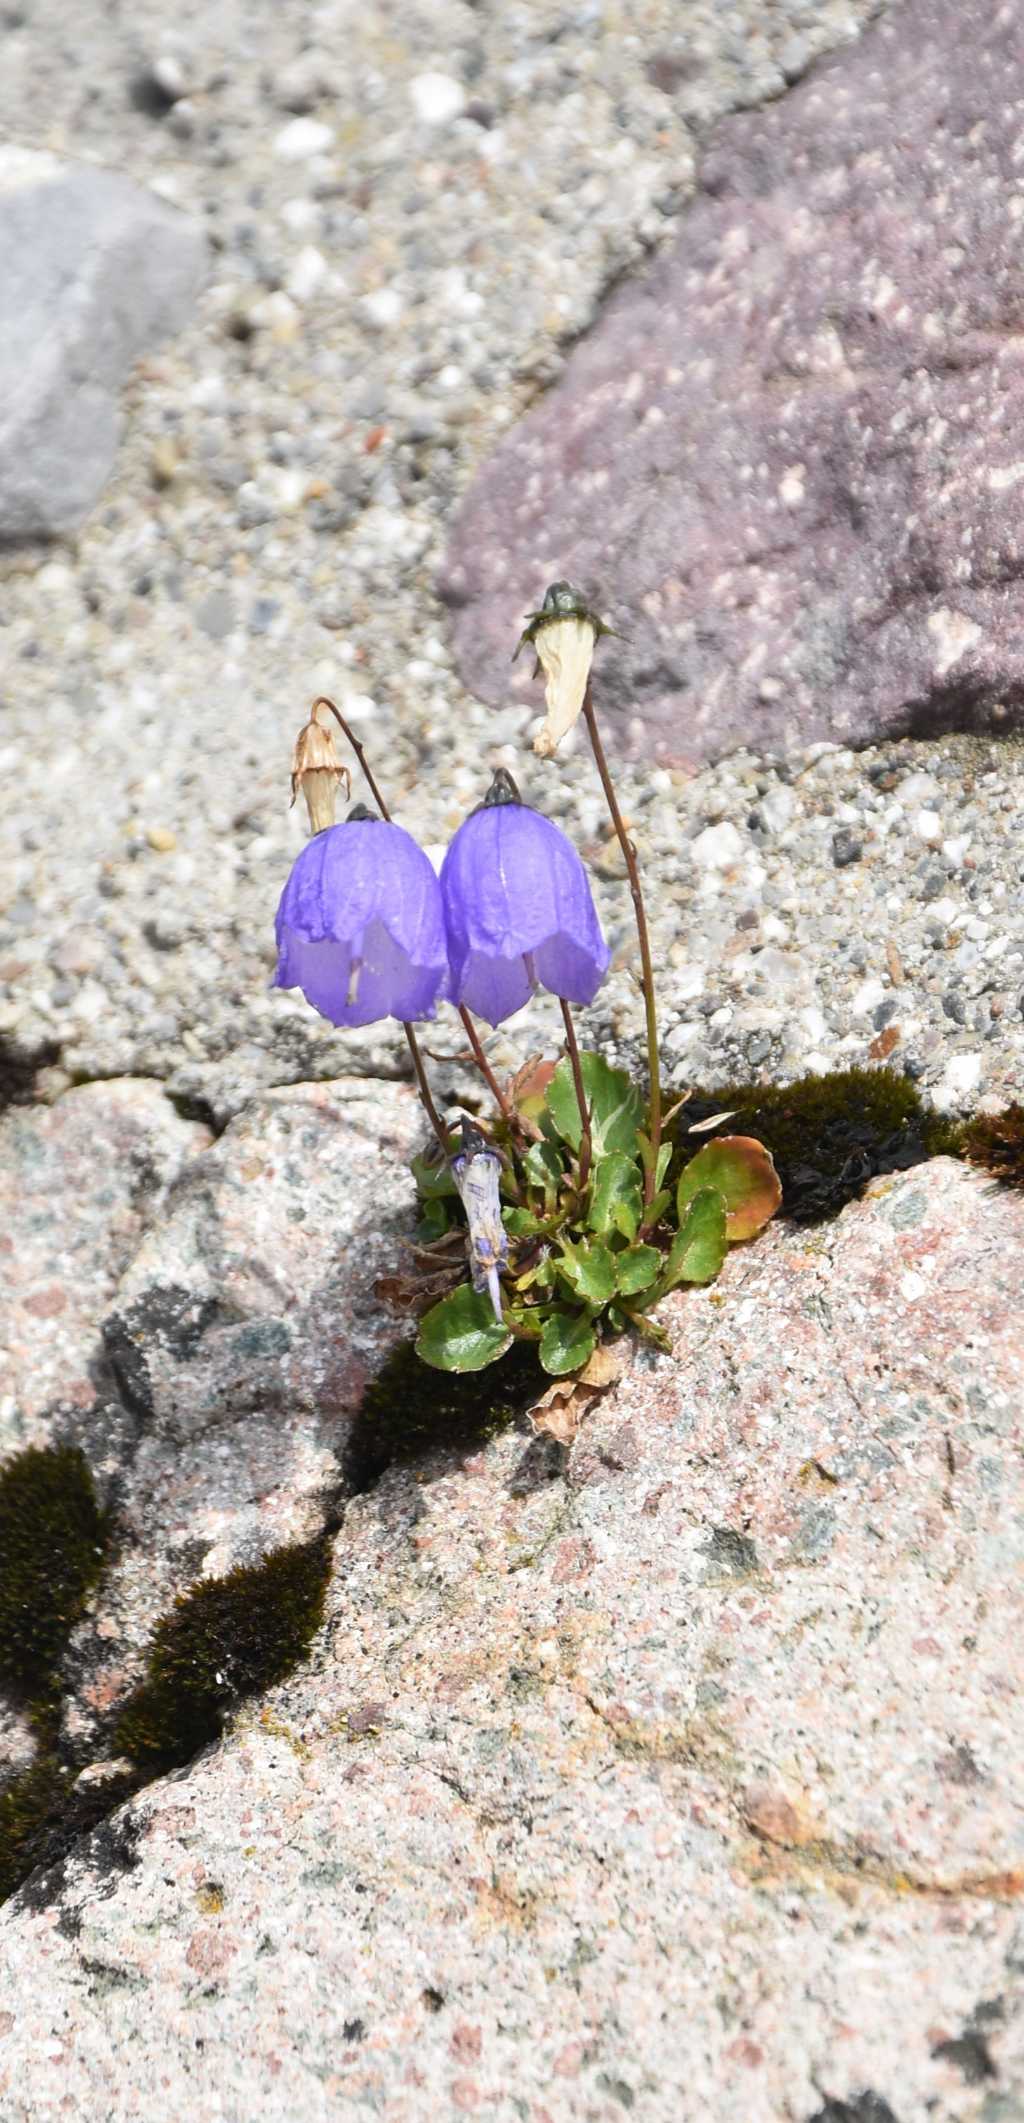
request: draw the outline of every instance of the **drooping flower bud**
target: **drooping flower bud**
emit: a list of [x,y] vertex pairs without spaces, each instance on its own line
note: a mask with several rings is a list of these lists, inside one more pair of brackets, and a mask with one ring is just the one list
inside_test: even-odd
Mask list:
[[594,650],[600,634],[611,631],[569,582],[559,581],[547,588],[540,610],[530,615],[515,654],[528,641],[534,649],[536,658],[535,676],[542,672],[545,678],[546,720],[534,739],[534,750],[540,757],[552,757],[582,711]]
[[318,833],[334,825],[338,783],[344,779],[346,798],[352,789],[349,769],[338,760],[331,728],[320,722],[319,715],[323,702],[314,702],[310,718],[299,732],[293,754],[291,782],[293,805],[300,788],[305,799],[312,833]]

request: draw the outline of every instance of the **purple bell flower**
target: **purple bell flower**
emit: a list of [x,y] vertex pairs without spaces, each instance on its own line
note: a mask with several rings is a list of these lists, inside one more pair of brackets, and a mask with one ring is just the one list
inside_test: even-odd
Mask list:
[[569,840],[550,820],[521,802],[514,782],[503,769],[496,774],[486,800],[457,831],[443,862],[441,882],[454,999],[495,1026],[523,1006],[540,985],[569,1002],[589,1005],[604,978],[610,955],[599,924],[583,862]]
[[336,1026],[357,1027],[391,1016],[406,1022],[434,1016],[436,1003],[447,991],[447,953],[439,882],[426,854],[404,829],[357,806],[346,821],[314,835],[297,857],[283,891],[276,916],[278,964],[274,986],[300,988],[309,1002]]

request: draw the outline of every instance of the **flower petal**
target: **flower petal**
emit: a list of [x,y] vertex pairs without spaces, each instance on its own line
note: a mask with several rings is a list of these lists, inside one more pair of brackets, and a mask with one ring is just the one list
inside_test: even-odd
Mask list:
[[439,883],[428,859],[409,834],[388,821],[350,820],[316,836],[301,850],[283,891],[276,920],[279,957],[276,985],[300,987],[312,1005],[333,1023],[346,1026],[364,1025],[390,1015],[405,1020],[433,1016],[437,1000],[447,988],[447,952]]

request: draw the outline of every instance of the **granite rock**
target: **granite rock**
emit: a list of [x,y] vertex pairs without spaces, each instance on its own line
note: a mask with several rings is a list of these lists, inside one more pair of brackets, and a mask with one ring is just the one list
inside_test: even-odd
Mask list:
[[1012,2113],[1024,2066],[1024,1830],[1019,1799],[1024,1200],[941,1160],[884,1182],[816,1233],[773,1227],[753,1248],[734,1251],[717,1286],[666,1301],[674,1357],[638,1354],[565,1456],[516,1428],[469,1456],[442,1448],[351,1501],[337,1540],[328,1614],[307,1668],[242,1715],[218,1747],[122,1809],[53,1876],[37,1876],[0,1919],[0,2100],[13,2123],[66,2108],[132,2119],[180,2106],[224,2117],[488,2115],[502,2123],[715,2117],[725,2123],[988,2123]]
[[169,1187],[185,1163],[209,1144],[211,1132],[201,1123],[180,1118],[159,1084],[124,1080],[83,1086],[67,1092],[53,1106],[13,1107],[0,1119],[0,1444],[4,1456],[27,1445],[48,1444],[60,1424],[87,1425],[97,1403],[101,1321],[149,1222],[162,1217]]
[[111,469],[120,431],[119,392],[140,354],[181,328],[192,314],[207,255],[201,227],[146,189],[114,172],[10,145],[0,150],[0,283],[3,287],[5,325],[0,355],[0,541],[26,540],[78,528],[91,509]]
[[1016,613],[1024,556],[1024,465],[1016,442],[1024,401],[1018,164],[1024,31],[1020,9],[965,0],[905,0],[771,107],[724,119],[707,144],[699,192],[671,249],[617,291],[549,394],[503,441],[465,500],[441,575],[462,675],[484,701],[506,705],[508,644],[552,577],[574,577],[623,630],[603,651],[602,687],[624,742],[664,759],[691,763],[745,744],[763,756],[825,738],[859,745],[896,735],[1007,728],[1021,721],[1024,675]]
[[373,1282],[395,1263],[410,1229],[413,1192],[406,1161],[423,1133],[419,1104],[406,1088],[357,1082],[293,1087],[254,1101],[203,1156],[189,1164],[133,1257],[103,1322],[103,1346],[121,1404],[135,1421],[135,1438],[118,1483],[118,1555],[72,1647],[77,1680],[64,1711],[65,1734],[79,1751],[139,1675],[146,1641],[158,1616],[188,1584],[320,1533],[340,1494],[344,1448],[366,1382],[395,1334],[395,1321],[373,1296]]

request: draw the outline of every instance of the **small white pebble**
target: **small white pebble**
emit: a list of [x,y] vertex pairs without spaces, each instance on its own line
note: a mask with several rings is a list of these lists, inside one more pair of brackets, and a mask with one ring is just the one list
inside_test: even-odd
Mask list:
[[369,292],[363,299],[362,310],[366,320],[379,329],[386,329],[397,323],[403,312],[403,302],[400,293],[390,285]]
[[295,300],[301,302],[310,299],[323,284],[328,274],[327,262],[323,255],[315,246],[306,245],[297,254],[287,278],[287,292]]
[[286,161],[300,161],[324,152],[332,145],[335,135],[332,127],[322,122],[309,117],[296,117],[282,128],[275,137],[273,144],[273,153],[280,159]]
[[460,115],[465,106],[465,91],[459,82],[449,75],[430,71],[414,77],[410,84],[410,93],[416,114],[421,122],[432,125],[447,124]]
[[699,868],[709,870],[728,868],[740,860],[745,850],[745,843],[738,829],[728,820],[706,828],[695,838],[690,851],[692,859]]
[[976,1088],[981,1074],[982,1058],[980,1053],[969,1053],[954,1054],[948,1062],[941,1079],[933,1094],[933,1102],[940,1111],[945,1111]]
[[965,835],[947,838],[942,841],[942,853],[950,861],[959,866],[963,861],[970,844],[970,835]]
[[851,1015],[857,1017],[865,1016],[877,1007],[883,999],[885,992],[883,984],[877,977],[872,976],[864,980],[855,991],[850,1007]]
[[929,844],[937,844],[942,837],[942,824],[939,814],[933,810],[922,808],[917,814],[914,823],[914,829],[920,839]]

